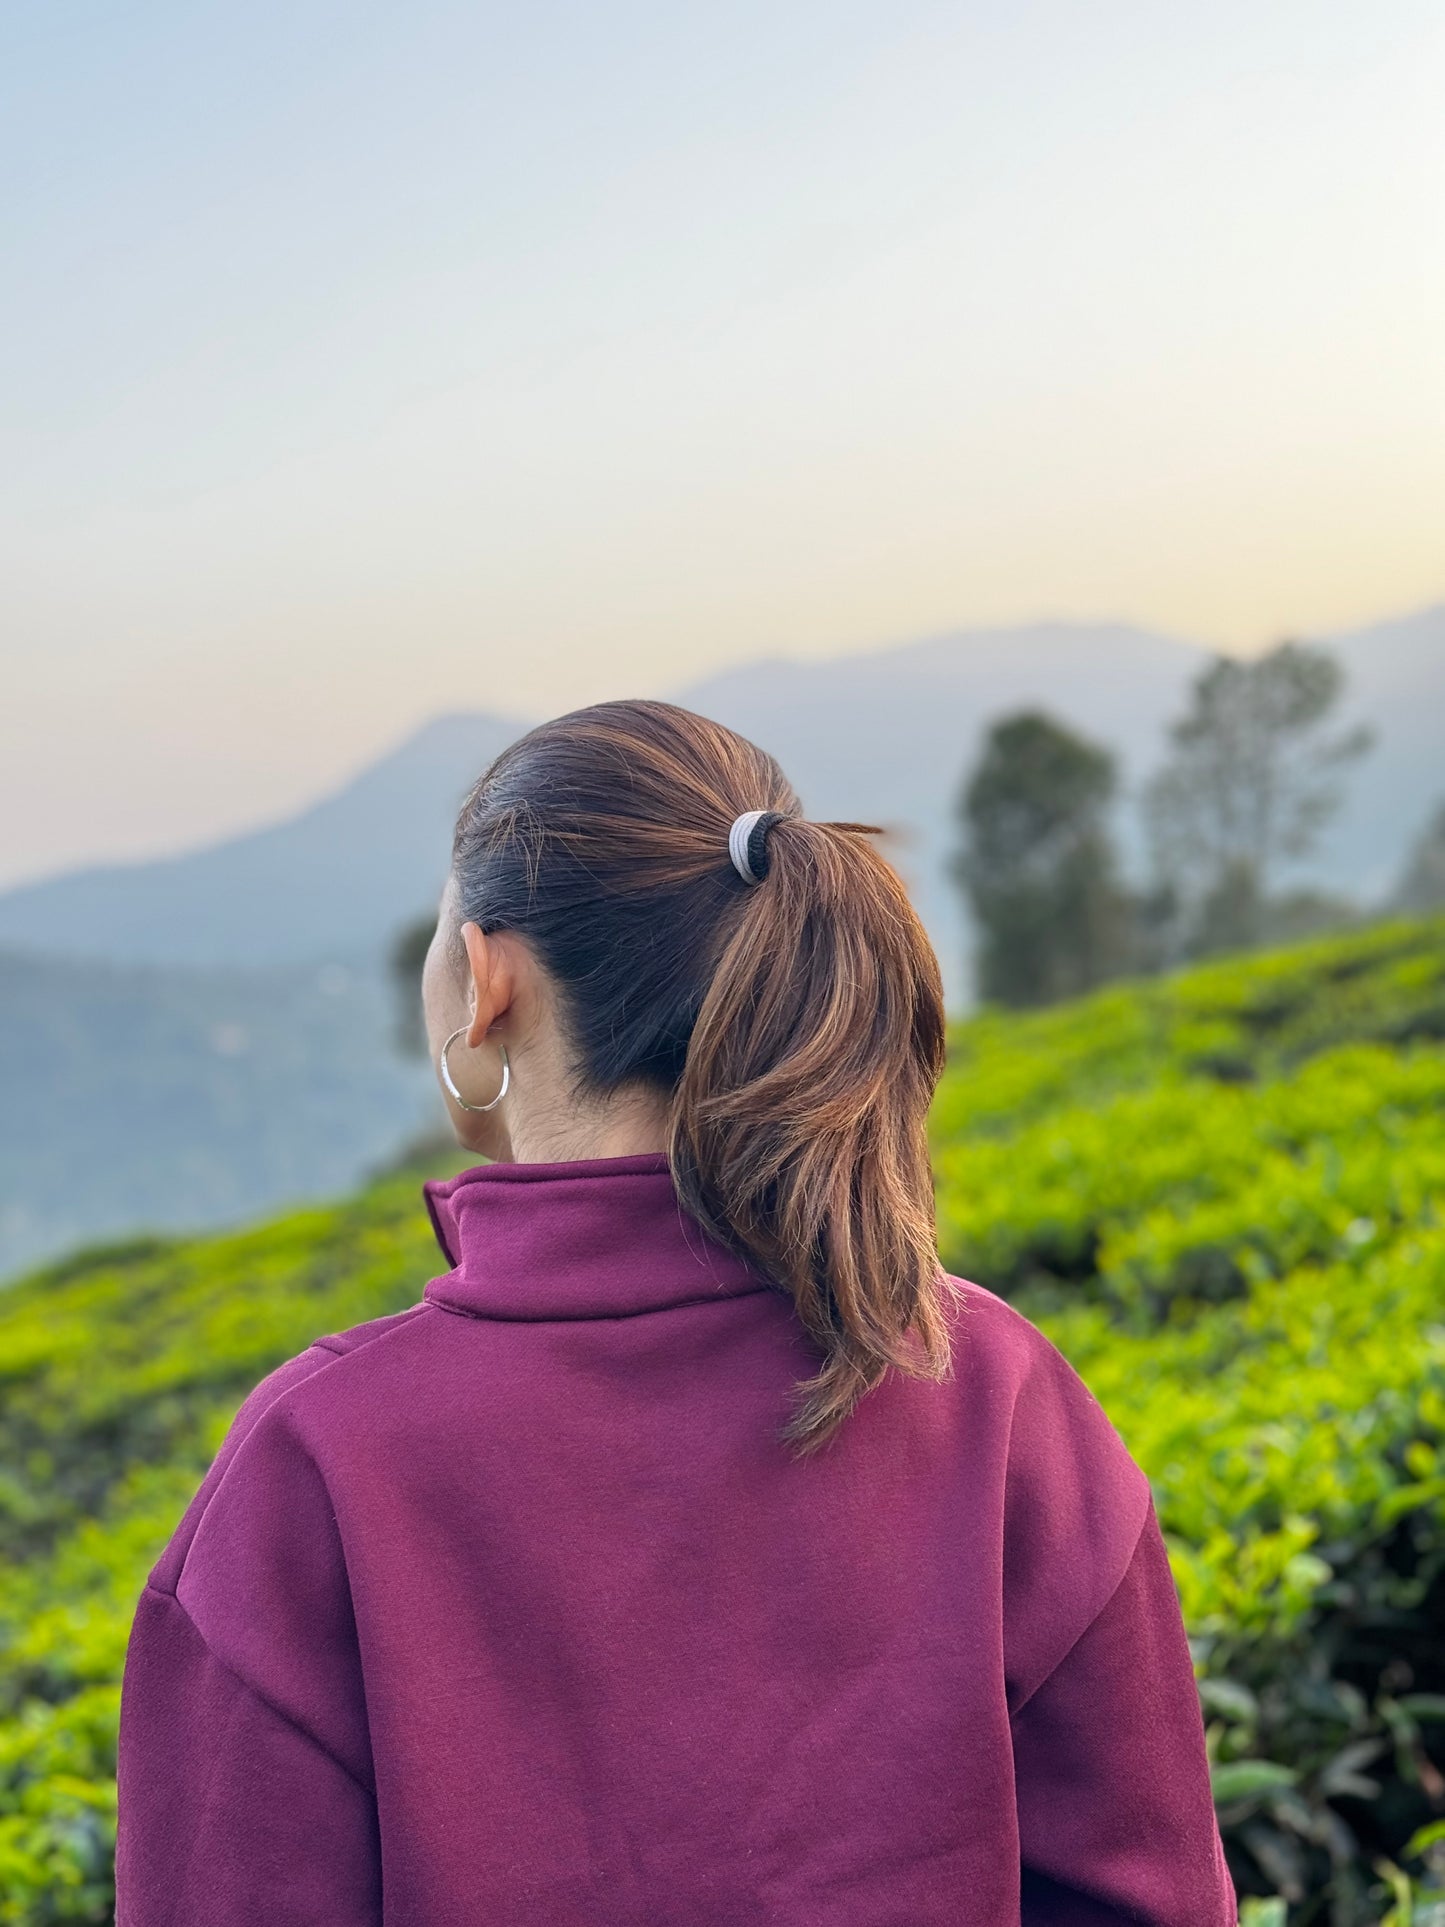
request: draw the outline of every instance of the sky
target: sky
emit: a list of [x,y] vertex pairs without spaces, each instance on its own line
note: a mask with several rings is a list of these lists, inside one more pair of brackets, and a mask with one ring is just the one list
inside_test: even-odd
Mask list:
[[664,694],[713,669],[763,655],[825,656],[987,622],[1120,618],[1240,653],[1401,613],[1445,596],[1445,13],[1436,0],[1142,0],[732,4],[331,4],[56,4],[4,11],[0,38],[0,636],[0,886],[93,860],[156,855],[289,814],[445,710],[538,716],[608,695]]

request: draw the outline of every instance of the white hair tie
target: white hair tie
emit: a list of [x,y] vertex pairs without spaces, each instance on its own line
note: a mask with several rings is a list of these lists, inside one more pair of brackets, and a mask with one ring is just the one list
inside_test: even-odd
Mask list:
[[766,846],[767,833],[775,823],[783,820],[782,813],[768,810],[754,810],[739,815],[730,826],[728,842],[729,855],[737,873],[748,884],[759,884],[767,873]]

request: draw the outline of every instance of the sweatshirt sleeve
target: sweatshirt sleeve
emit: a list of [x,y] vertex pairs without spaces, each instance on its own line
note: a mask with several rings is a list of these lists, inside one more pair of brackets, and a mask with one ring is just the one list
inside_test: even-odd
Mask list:
[[1234,1927],[1237,1911],[1213,1809],[1202,1716],[1184,1622],[1149,1482],[1095,1396],[1059,1349],[1017,1312],[1002,1312],[1021,1354],[1010,1419],[1004,1510],[1003,1600],[1006,1692],[1013,1744],[1023,1927]]
[[303,1374],[282,1373],[265,1398],[250,1402],[141,1594],[128,1646],[122,1692],[118,1756],[117,1927],[237,1927],[261,1921],[283,1927],[374,1927],[381,1921],[378,1822],[358,1644],[338,1522],[294,1411]]
[[379,1852],[374,1798],[342,1761],[216,1658],[175,1596],[147,1586],[139,1604],[127,1662],[119,1767],[122,1809],[116,1861],[116,1927],[254,1927],[259,1921],[287,1927],[362,1927],[381,1921]]
[[1237,1906],[1212,1803],[1201,1710],[1176,1588],[1152,1500],[1131,1559],[1115,1590],[1082,1634],[1012,1716],[1022,1868],[1022,1927],[1236,1927]]

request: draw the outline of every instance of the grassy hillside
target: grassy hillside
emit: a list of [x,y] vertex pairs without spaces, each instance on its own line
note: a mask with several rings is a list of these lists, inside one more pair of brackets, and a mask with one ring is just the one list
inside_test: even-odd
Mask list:
[[[1199,1664],[1221,1816],[1241,1890],[1288,1897],[1291,1923],[1399,1922],[1409,1875],[1421,1927],[1431,1824],[1445,1817],[1445,922],[1400,925],[1105,994],[1028,1019],[985,1015],[959,1028],[934,1122],[944,1256],[952,1269],[1006,1293],[1046,1329],[1091,1383],[1153,1482]],[[108,1918],[117,1686],[129,1617],[141,1584],[246,1391],[312,1337],[412,1303],[439,1262],[417,1190],[423,1171],[412,1168],[335,1207],[305,1211],[239,1235],[90,1251],[21,1282],[0,1299],[0,1923],[100,1922]]]

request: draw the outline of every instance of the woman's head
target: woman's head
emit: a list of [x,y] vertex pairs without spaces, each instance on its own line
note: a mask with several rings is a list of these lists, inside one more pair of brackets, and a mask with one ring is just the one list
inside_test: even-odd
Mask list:
[[[808,822],[776,761],[726,728],[672,705],[643,701],[604,703],[543,724],[506,750],[474,786],[457,817],[451,872],[423,984],[433,1052],[463,1025],[458,1051],[490,1037],[508,1045],[520,1087],[526,1054],[531,1099],[571,1113],[622,1108],[666,1146],[681,1199],[696,1219],[791,1294],[804,1325],[826,1353],[821,1374],[806,1383],[787,1436],[803,1449],[823,1441],[888,1366],[936,1377],[948,1369],[943,1277],[937,1259],[924,1119],[944,1058],[942,993],[936,959],[900,881],[859,825]],[[511,1099],[494,1114],[451,1110],[461,1141],[487,1155],[513,1155],[505,1118]],[[748,883],[728,850],[731,825],[747,811],[769,812],[751,842],[761,881]]]

